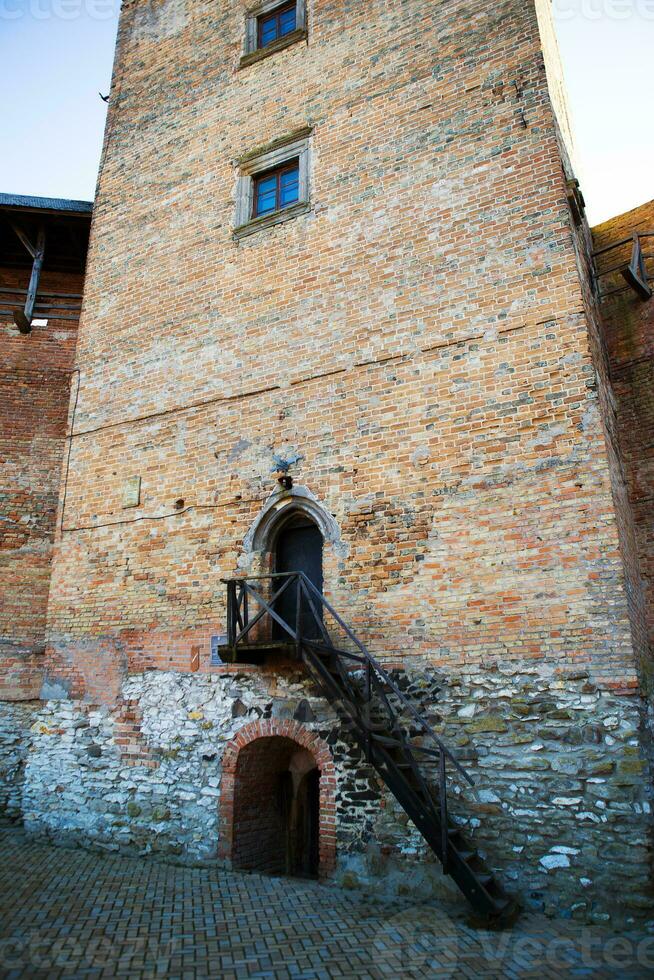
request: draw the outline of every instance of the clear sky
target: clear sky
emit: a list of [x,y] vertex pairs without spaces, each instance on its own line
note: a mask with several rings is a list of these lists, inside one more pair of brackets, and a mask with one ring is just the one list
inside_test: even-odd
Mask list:
[[[0,192],[88,199],[93,197],[106,110],[98,94],[109,91],[119,0],[0,0]],[[553,0],[577,147],[577,167],[592,224],[654,198],[654,129],[651,124],[654,101],[654,0]]]

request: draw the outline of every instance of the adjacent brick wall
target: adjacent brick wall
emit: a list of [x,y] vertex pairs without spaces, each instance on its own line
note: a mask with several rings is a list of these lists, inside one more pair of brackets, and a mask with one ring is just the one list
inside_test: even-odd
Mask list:
[[[614,397],[613,410],[616,417],[624,463],[623,479],[635,522],[639,571],[645,586],[648,639],[650,655],[646,662],[651,684],[654,655],[654,299],[643,303],[618,275],[601,276],[603,331]],[[594,245],[598,249],[626,238],[635,232],[654,231],[654,200],[592,229]],[[609,253],[598,262],[600,270],[629,259],[631,248],[630,244]],[[644,252],[654,253],[654,239],[643,239]],[[654,276],[654,260],[646,259],[650,276]]]
[[[0,470],[2,474],[0,490],[0,699],[21,700],[40,696],[45,647],[45,625],[54,533],[77,327],[76,321],[50,320],[47,327],[34,327],[31,335],[22,335],[10,319],[0,317]],[[42,289],[66,293],[81,293],[82,276],[44,273],[41,280]],[[26,288],[30,271],[0,269],[0,288]]]

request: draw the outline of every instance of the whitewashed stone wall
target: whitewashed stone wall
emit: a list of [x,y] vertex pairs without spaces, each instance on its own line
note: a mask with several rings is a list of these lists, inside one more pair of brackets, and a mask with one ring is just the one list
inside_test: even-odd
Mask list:
[[0,702],[0,819],[20,820],[22,816],[22,796],[25,764],[27,755],[31,742],[31,728],[37,711],[43,706],[37,701],[25,702]]
[[[32,730],[33,746],[26,769],[23,804],[25,826],[58,842],[83,841],[105,848],[172,855],[186,861],[214,861],[217,855],[222,751],[241,726],[259,718],[296,718],[321,735],[333,752],[337,773],[338,881],[349,887],[374,887],[392,893],[415,893],[423,899],[444,891],[455,901],[460,900],[408,819],[344,737],[331,707],[312,692],[305,678],[263,674],[188,675],[155,671],[130,677],[123,689],[125,699],[139,704],[143,747],[151,766],[125,763],[125,749],[118,743],[115,711],[68,701],[48,701]],[[564,678],[537,669],[490,664],[446,680],[431,668],[398,675],[399,681],[477,780],[475,791],[460,792],[454,783],[452,809],[475,843],[527,906],[595,922],[654,916],[651,888],[651,779],[646,747],[650,742],[640,699],[598,691],[582,673]]]
[[[304,676],[286,680],[256,675],[199,675],[153,672],[131,677],[123,687],[124,698],[140,705],[142,737],[157,767],[128,763],[118,739],[115,712],[105,707],[89,707],[73,701],[50,701],[45,705],[34,728],[35,750],[30,757],[24,793],[24,818],[27,828],[59,840],[76,840],[82,835],[105,849],[138,849],[144,853],[163,852],[194,861],[214,860],[218,849],[221,764],[223,749],[245,723],[264,718],[297,718],[328,741],[334,757],[338,780],[337,803],[343,818],[340,828],[340,849],[346,852],[368,836],[378,810],[379,792],[374,774],[361,764],[360,755],[339,737],[337,719],[326,701],[311,694]],[[356,810],[356,818],[346,819],[351,810]]]

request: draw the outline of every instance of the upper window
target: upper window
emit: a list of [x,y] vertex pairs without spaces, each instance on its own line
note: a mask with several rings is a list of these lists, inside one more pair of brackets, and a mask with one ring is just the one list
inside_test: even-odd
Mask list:
[[296,29],[297,13],[296,0],[291,0],[290,4],[286,3],[269,13],[259,16],[257,20],[257,31],[258,47],[262,48],[276,40],[283,37]]
[[306,21],[306,0],[258,0],[248,11],[246,15],[245,33],[243,53],[240,62],[240,67],[245,67],[297,42],[307,38]]
[[299,198],[299,162],[297,159],[289,163],[257,176],[254,179],[253,212],[252,217],[258,217],[275,212],[298,202]]

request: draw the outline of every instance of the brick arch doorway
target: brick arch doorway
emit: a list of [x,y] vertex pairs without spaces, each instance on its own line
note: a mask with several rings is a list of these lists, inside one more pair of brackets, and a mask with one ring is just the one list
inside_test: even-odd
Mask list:
[[335,859],[334,797],[335,777],[333,762],[328,746],[312,732],[299,723],[266,721],[246,726],[227,747],[223,759],[223,776],[221,794],[221,854],[230,861],[232,868],[303,877],[326,877],[333,870]]

